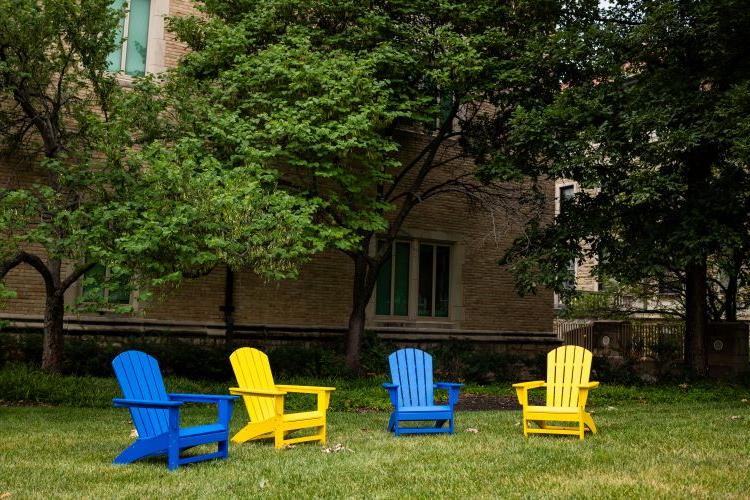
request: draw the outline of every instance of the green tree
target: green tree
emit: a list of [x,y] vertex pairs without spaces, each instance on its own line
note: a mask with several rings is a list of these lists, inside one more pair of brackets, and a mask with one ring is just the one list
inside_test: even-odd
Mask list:
[[[334,246],[353,260],[354,272],[347,344],[347,365],[357,371],[365,322],[365,310],[393,241],[416,206],[438,196],[464,195],[476,203],[512,206],[530,191],[497,182],[478,182],[474,165],[459,162],[477,153],[480,161],[493,162],[494,152],[473,147],[482,143],[471,137],[486,130],[479,123],[490,123],[503,130],[513,109],[522,101],[549,98],[559,86],[544,60],[532,59],[530,46],[554,30],[561,12],[555,1],[502,3],[484,0],[449,2],[437,0],[342,1],[336,0],[269,0],[231,3],[209,0],[200,3],[201,16],[171,19],[171,28],[192,50],[169,76],[167,88],[196,105],[182,107],[182,119],[197,124],[191,133],[210,140],[219,162],[252,161],[279,168],[281,185],[290,192],[321,201],[317,222],[336,234]],[[209,126],[192,118],[213,115]]]
[[168,145],[152,142],[156,125],[147,125],[161,110],[151,99],[157,86],[145,79],[135,92],[124,92],[113,74],[107,72],[107,57],[114,48],[115,31],[123,13],[109,8],[110,0],[0,0],[0,138],[3,152],[0,163],[10,180],[0,188],[0,279],[20,264],[29,264],[43,278],[46,293],[42,368],[58,372],[62,364],[64,293],[96,264],[107,267],[110,280],[102,286],[147,289],[179,281],[183,276],[203,273],[222,262],[234,267],[249,266],[270,277],[294,275],[297,262],[317,249],[317,233],[308,231],[315,204],[275,189],[275,179],[256,165],[238,165],[235,169],[218,168],[202,150],[200,142],[189,138]]
[[599,265],[600,271],[625,283],[681,277],[685,284],[686,364],[697,376],[707,373],[706,347],[708,269],[710,261],[740,274],[732,256],[745,246],[750,195],[748,164],[750,157],[750,36],[750,12],[742,1],[637,0],[612,2],[600,11],[592,4],[588,14],[573,19],[560,34],[567,42],[548,49],[556,57],[568,57],[576,71],[560,74],[562,89],[550,105],[516,110],[511,138],[499,146],[510,161],[519,156],[533,161],[515,164],[529,175],[545,175],[574,179],[594,191],[580,192],[551,226],[539,223],[530,227],[531,238],[517,243],[506,259],[518,276],[520,290],[529,291],[541,283],[559,286],[565,278],[564,268],[572,257],[606,255]]

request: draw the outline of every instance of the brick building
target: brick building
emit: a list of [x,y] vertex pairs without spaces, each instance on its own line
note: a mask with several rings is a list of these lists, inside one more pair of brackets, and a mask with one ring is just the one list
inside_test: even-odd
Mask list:
[[[463,198],[445,195],[420,204],[408,218],[395,245],[391,263],[380,280],[367,311],[369,328],[395,338],[511,339],[522,349],[526,338],[531,343],[548,337],[544,333],[551,332],[554,313],[552,293],[543,289],[538,295],[521,298],[515,293],[512,276],[496,263],[520,229],[510,221],[498,232],[498,222],[487,213],[472,209]],[[137,312],[126,316],[103,311],[98,314],[67,316],[67,328],[88,330],[194,331],[223,336],[226,329],[227,309],[233,310],[233,321],[237,332],[280,332],[305,338],[327,332],[340,335],[346,326],[350,310],[353,266],[350,259],[340,252],[330,251],[317,256],[303,268],[298,279],[266,283],[249,271],[233,272],[229,282],[226,269],[216,269],[205,277],[185,281],[176,289],[160,294],[150,303],[132,304]],[[127,41],[110,59],[111,67],[132,75],[159,71],[176,64],[184,50],[164,28],[164,15],[180,15],[191,11],[192,3],[187,0],[131,0],[130,13],[124,24]],[[0,314],[18,327],[37,327],[41,325],[44,291],[43,280],[25,263],[11,271],[6,278],[7,286],[18,294]],[[11,168],[0,165],[0,181],[6,186],[28,183],[36,177],[32,169]],[[402,133],[403,155],[408,156],[426,138],[406,129]],[[65,303],[71,303],[81,291],[80,283],[68,291]],[[548,183],[549,200],[553,198],[554,184]],[[125,74],[120,80],[127,86],[130,77]],[[120,301],[133,301],[128,297],[111,298]],[[553,205],[550,201],[549,212],[552,216]]]

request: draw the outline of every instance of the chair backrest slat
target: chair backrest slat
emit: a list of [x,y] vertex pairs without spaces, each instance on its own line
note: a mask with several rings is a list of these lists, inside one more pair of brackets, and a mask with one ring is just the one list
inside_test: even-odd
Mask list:
[[[273,390],[275,385],[267,355],[259,350],[252,348],[243,347],[236,350],[230,355],[230,360],[239,388]],[[269,419],[275,415],[273,398],[254,396],[243,396],[243,400],[252,422],[259,422]]]
[[[151,356],[139,351],[126,351],[116,356],[112,363],[115,374],[125,399],[153,401],[165,401],[169,400],[157,360]],[[168,410],[151,408],[130,408],[131,417],[140,437],[148,438],[168,432]]]
[[411,348],[397,350],[389,356],[389,364],[393,383],[399,386],[398,390],[399,402],[401,406],[431,406],[434,402],[432,357],[422,350]]
[[547,362],[547,393],[546,402],[547,406],[568,407],[577,407],[579,394],[578,386],[589,382],[592,358],[592,353],[581,346],[562,346],[548,353]]

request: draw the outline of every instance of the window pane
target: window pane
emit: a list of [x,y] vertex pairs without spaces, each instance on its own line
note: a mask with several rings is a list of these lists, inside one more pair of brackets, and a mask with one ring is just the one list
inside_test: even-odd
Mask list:
[[[96,264],[93,268],[86,272],[83,283],[83,293],[86,294],[97,292],[97,297],[103,297],[104,293],[104,289],[103,285],[106,279],[106,270],[104,266]],[[94,297],[89,297],[93,300],[94,300]]]
[[562,284],[564,290],[571,290],[575,289],[576,285],[575,279],[576,277],[576,259],[571,259],[568,264],[567,269],[570,279],[565,280]]
[[448,118],[452,109],[453,103],[453,94],[450,92],[444,92],[440,97],[439,103],[440,113],[440,121],[439,125],[441,126]]
[[376,314],[381,315],[391,315],[391,257],[389,256],[380,269],[376,286]]
[[570,185],[571,186],[564,186],[559,189],[559,202],[560,212],[562,212],[565,208],[568,203],[575,195],[574,190],[574,186]]
[[131,75],[143,75],[145,72],[150,6],[150,0],[131,0],[130,5],[125,72]]
[[[115,39],[118,47],[107,57],[107,63],[109,71],[116,72],[120,71],[121,67],[122,42],[123,34],[123,27],[124,19],[120,19],[119,26],[116,32]],[[113,0],[111,8],[115,11],[120,12],[123,6],[124,0]]]
[[410,244],[406,242],[396,242],[395,249],[394,263],[395,267],[394,272],[394,308],[393,315],[408,316],[409,275],[409,266]]
[[450,251],[449,247],[439,246],[436,249],[435,279],[435,317],[449,317],[449,283],[450,261]]
[[128,280],[126,276],[117,276],[115,286],[113,289],[113,276],[110,275],[110,283],[108,283],[108,290],[107,301],[111,304],[129,304],[130,300],[130,293],[128,285],[129,285]]
[[433,245],[421,244],[419,252],[419,276],[418,299],[418,316],[432,316],[432,301],[433,279]]

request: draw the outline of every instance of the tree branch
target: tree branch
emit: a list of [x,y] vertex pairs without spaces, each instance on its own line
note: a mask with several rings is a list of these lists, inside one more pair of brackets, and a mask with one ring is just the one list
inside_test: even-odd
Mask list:
[[12,258],[0,265],[0,279],[4,279],[8,272],[22,263],[28,264],[38,271],[44,280],[48,293],[53,293],[56,289],[53,277],[50,271],[44,263],[38,256],[21,251]]
[[73,271],[61,284],[61,288],[63,292],[65,291],[79,279],[83,275],[90,270],[97,264],[93,263],[88,263],[75,268]]

